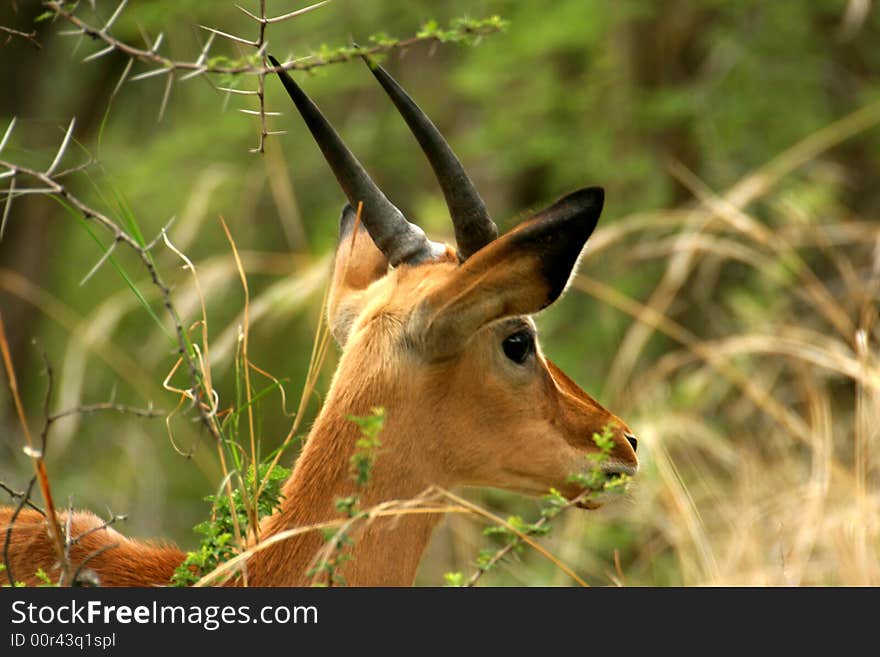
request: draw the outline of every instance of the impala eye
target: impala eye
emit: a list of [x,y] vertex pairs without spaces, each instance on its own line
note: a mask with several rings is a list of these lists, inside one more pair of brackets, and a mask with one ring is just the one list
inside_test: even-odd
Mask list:
[[502,347],[506,356],[511,360],[518,364],[522,364],[534,350],[534,337],[529,331],[520,331],[505,338],[502,343]]

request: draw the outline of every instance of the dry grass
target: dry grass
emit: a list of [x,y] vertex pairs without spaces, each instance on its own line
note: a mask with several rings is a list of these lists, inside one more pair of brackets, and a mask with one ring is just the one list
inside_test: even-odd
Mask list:
[[[590,514],[567,514],[546,544],[591,584],[665,585],[871,586],[880,584],[880,373],[877,320],[880,288],[880,224],[855,217],[832,201],[816,207],[783,189],[794,178],[807,186],[827,183],[813,178],[811,168],[828,149],[880,123],[880,105],[873,104],[810,136],[719,195],[679,164],[671,164],[672,173],[693,192],[696,202],[667,211],[628,217],[596,231],[570,294],[584,293],[627,316],[629,323],[608,371],[601,399],[638,429],[642,466],[628,502]],[[429,584],[442,571],[464,569],[483,542],[478,529],[462,518],[451,518],[437,536],[420,580]],[[569,584],[568,578],[526,555],[485,580],[492,584]],[[612,261],[634,268],[650,261],[664,272],[644,302],[612,287],[617,272],[607,266]],[[590,273],[593,261],[602,263],[601,275]]]

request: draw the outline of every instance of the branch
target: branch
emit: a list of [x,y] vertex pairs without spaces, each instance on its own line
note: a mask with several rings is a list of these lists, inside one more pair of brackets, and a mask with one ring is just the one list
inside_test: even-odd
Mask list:
[[[70,192],[51,172],[63,154],[65,146],[69,141],[72,128],[69,128],[64,141],[52,165],[47,172],[40,171],[4,160],[0,160],[0,167],[5,167],[11,173],[13,181],[23,175],[36,179],[44,188],[37,193],[56,197],[64,205],[82,214],[84,218],[97,224],[110,233],[114,243],[123,244],[136,253],[147,271],[154,286],[159,289],[163,304],[171,319],[175,329],[179,356],[186,363],[193,390],[201,389],[202,384],[197,363],[190,352],[188,338],[178,313],[171,299],[171,290],[163,281],[150,255],[149,251],[153,244],[142,246],[139,241],[123,230],[110,218],[101,212],[92,208]],[[200,402],[195,404],[202,423],[216,440],[220,440],[220,434],[209,408],[206,404]],[[12,196],[22,191],[9,190],[7,203],[11,202]]]
[[[195,61],[174,60],[158,53],[162,34],[151,44],[145,34],[146,48],[138,47],[114,37],[109,31],[127,4],[127,0],[122,0],[109,20],[100,28],[86,22],[75,14],[77,5],[69,8],[57,0],[43,2],[48,9],[47,14],[62,18],[77,28],[61,34],[86,35],[101,42],[102,46],[82,61],[92,61],[114,52],[120,52],[129,59],[120,81],[135,81],[167,75],[159,116],[160,122],[165,110],[173,83],[208,74],[218,74],[226,76],[257,75],[257,88],[245,91],[231,89],[227,86],[216,88],[227,92],[257,96],[258,110],[241,110],[259,116],[260,126],[259,144],[249,152],[263,154],[267,137],[284,131],[269,131],[266,118],[273,114],[265,110],[265,76],[282,71],[299,70],[306,71],[367,56],[375,56],[422,43],[477,42],[484,37],[504,29],[506,23],[496,16],[481,20],[459,19],[443,30],[433,21],[426,23],[415,36],[407,39],[396,39],[384,35],[369,37],[375,44],[368,47],[353,45],[332,49],[324,47],[320,52],[295,59],[277,67],[268,66],[265,57],[267,47],[266,30],[268,26],[290,20],[324,6],[332,0],[326,0],[274,17],[267,17],[265,0],[260,0],[259,16],[236,4],[245,15],[257,23],[258,31],[256,38],[247,38],[204,25],[198,25],[211,34]],[[236,44],[255,48],[255,53],[233,60],[224,56],[208,57],[215,37],[226,39]],[[129,78],[130,68],[135,60],[147,65],[149,69]],[[183,73],[175,79],[175,72]]]
[[[27,489],[24,493],[16,493],[3,484],[3,488],[15,497],[20,497],[19,502],[10,518],[6,531],[3,556],[6,573],[11,587],[15,587],[16,583],[11,570],[9,558],[9,553],[11,540],[11,536],[16,519],[25,505],[35,506],[30,503],[29,499],[36,481],[36,474],[30,480]],[[43,511],[37,507],[33,507],[37,510],[46,515]]]
[[0,31],[9,35],[6,40],[5,45],[9,43],[13,37],[18,36],[30,42],[35,48],[40,49],[42,48],[41,44],[36,40],[36,30],[29,33],[27,33],[14,29],[0,25]]
[[[100,582],[96,575],[89,569],[84,569],[90,561],[104,553],[119,546],[118,541],[104,546],[88,555],[77,567],[73,574],[71,582],[71,586],[82,586],[87,583],[91,585],[100,585]],[[85,573],[89,574],[88,580],[84,578]]]
[[[368,55],[380,55],[424,43],[440,43],[479,39],[504,29],[504,22],[495,17],[482,21],[461,21],[445,31],[435,29],[423,30],[416,36],[405,39],[382,38],[381,42],[369,47],[347,46],[322,54],[314,54],[288,62],[278,67],[259,65],[248,62],[227,64],[205,62],[204,56],[197,61],[180,61],[159,55],[155,48],[145,49],[133,46],[114,37],[104,28],[97,28],[87,23],[69,11],[60,2],[50,1],[45,3],[48,9],[78,28],[78,32],[102,41],[114,50],[145,63],[160,67],[149,73],[156,75],[176,71],[237,75],[245,74],[264,75],[284,70],[308,71],[319,67],[345,62]],[[210,32],[258,47],[265,45],[264,33],[254,42],[222,32],[213,28],[203,27]],[[303,14],[303,9],[274,19],[250,15],[264,26]],[[315,9],[327,3],[318,3],[305,9]]]
[[[480,578],[520,544],[518,540],[512,540],[494,553],[489,559],[483,562],[464,585],[466,587],[473,587]],[[531,526],[533,533],[538,533],[540,529],[546,525],[560,513],[574,506],[588,498],[594,491],[588,489],[559,507],[554,508],[554,513],[544,515]],[[565,571],[576,581],[583,586],[588,585],[580,578],[566,567]],[[496,517],[492,517],[496,523],[511,529],[509,524]],[[518,538],[523,539],[522,534]]]
[[[111,549],[118,547],[119,542],[106,545],[94,551],[86,556],[79,564],[73,574],[70,581],[70,587],[82,586],[86,584],[100,586],[100,580],[92,571],[85,568],[90,561]],[[117,522],[126,520],[127,516],[114,514],[108,510],[110,517],[99,525],[91,528],[75,537],[70,537],[69,532],[68,534],[65,546],[66,553],[69,554],[69,549],[87,536],[100,531],[105,530]],[[83,576],[88,573],[87,577]]]
[[25,505],[45,516],[44,510],[30,500],[28,491],[17,491],[0,480],[0,488],[10,495],[14,500],[19,500],[24,499]]
[[115,411],[121,413],[150,418],[162,416],[166,413],[160,409],[153,409],[151,406],[145,409],[112,402],[105,402],[79,406],[54,414],[48,418],[51,423],[64,417],[76,414],[88,414],[101,411]]
[[[35,449],[33,444],[29,427],[19,393],[17,380],[3,321],[2,314],[0,314],[0,348],[10,390],[26,443],[23,450],[30,458],[34,471],[34,477],[39,484],[46,508],[46,516],[49,533],[62,569],[62,575],[66,572],[67,564],[64,558],[64,549],[63,540],[55,509],[47,471],[44,459],[44,451]],[[23,498],[19,505],[7,531],[6,549],[9,545],[9,538],[14,521],[24,504],[27,498]],[[27,493],[30,495],[30,485]]]

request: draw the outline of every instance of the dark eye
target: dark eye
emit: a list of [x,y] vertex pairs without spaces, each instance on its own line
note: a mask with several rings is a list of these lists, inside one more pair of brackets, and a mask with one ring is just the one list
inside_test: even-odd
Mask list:
[[508,336],[502,343],[502,347],[506,356],[515,363],[522,364],[534,350],[534,339],[531,333],[526,331],[521,331]]

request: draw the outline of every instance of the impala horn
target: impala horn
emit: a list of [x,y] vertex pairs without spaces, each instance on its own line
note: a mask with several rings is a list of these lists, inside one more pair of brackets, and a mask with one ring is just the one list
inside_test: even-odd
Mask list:
[[400,264],[417,264],[433,258],[446,250],[442,245],[431,242],[420,228],[406,219],[399,209],[390,202],[370,177],[317,107],[300,88],[286,71],[280,69],[280,63],[270,55],[269,59],[277,71],[280,79],[313,136],[353,208],[357,208],[358,202],[363,202],[362,220],[373,241],[394,267]]
[[462,261],[498,237],[498,228],[492,220],[478,192],[451,148],[434,124],[407,93],[383,68],[365,55],[365,62],[391,99],[415,136],[433,169],[443,192],[453,224],[460,257]]

